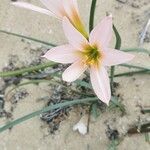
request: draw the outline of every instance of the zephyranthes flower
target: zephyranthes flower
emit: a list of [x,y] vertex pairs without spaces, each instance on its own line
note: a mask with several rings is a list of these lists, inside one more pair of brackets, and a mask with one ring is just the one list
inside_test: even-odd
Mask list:
[[88,38],[88,34],[85,29],[80,17],[79,12],[77,1],[78,0],[40,0],[41,2],[47,9],[42,8],[31,4],[30,3],[22,2],[13,2],[12,4],[16,6],[21,7],[35,11],[51,16],[53,16],[61,20],[62,20],[64,16],[66,16],[78,31],[82,33],[86,38]]
[[107,16],[94,28],[90,34],[89,39],[89,41],[79,32],[75,29],[66,17],[63,18],[63,28],[66,36],[69,42],[69,44],[64,45],[53,48],[46,53],[43,57],[44,57],[52,61],[65,64],[68,63],[73,63],[71,66],[66,69],[62,76],[63,80],[69,82],[75,81],[78,78],[89,68],[90,72],[90,77],[93,88],[98,98],[105,103],[108,104],[111,98],[110,84],[109,79],[106,68],[107,66],[111,66],[123,63],[131,60],[134,56],[128,53],[123,52],[115,49],[108,48],[108,45],[111,39],[112,33],[112,18],[111,16]]

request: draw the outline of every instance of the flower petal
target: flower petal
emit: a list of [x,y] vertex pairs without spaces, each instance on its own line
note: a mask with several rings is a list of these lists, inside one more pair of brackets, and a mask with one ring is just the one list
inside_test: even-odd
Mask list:
[[43,57],[47,58],[49,60],[60,63],[64,63],[64,64],[68,63],[72,63],[78,60],[79,58],[76,53],[77,52],[74,48],[69,45],[64,45],[60,46],[53,48],[46,53]]
[[106,66],[112,66],[124,63],[129,61],[133,59],[134,57],[135,56],[129,53],[125,52],[124,52],[117,50],[108,48],[108,49],[104,51],[104,55],[103,64]]
[[87,40],[89,36],[83,23],[81,18],[79,14],[79,10],[77,0],[62,0],[63,2],[63,4],[66,14],[67,17],[76,29],[77,29]]
[[51,11],[53,13],[60,19],[63,19],[65,11],[64,10],[63,4],[62,0],[39,0],[42,2],[40,3],[44,3],[42,4],[46,6],[45,7]]
[[73,14],[74,13],[75,13],[79,14],[78,3],[77,5],[77,0],[61,0],[63,1],[63,5],[66,12],[71,19]]
[[82,50],[83,46],[84,44],[85,46],[88,42],[84,36],[77,30],[74,28],[74,27],[66,17],[64,17],[63,20],[63,28],[66,36],[70,44],[77,48],[78,49]]
[[92,86],[94,90],[95,93],[99,99],[108,105],[111,98],[110,84],[108,75],[106,69],[103,67],[102,66],[98,68],[99,67],[92,66],[90,70],[90,75]]
[[29,3],[23,2],[13,2],[12,4],[18,7],[20,7],[31,10],[41,13],[51,16],[53,16],[55,15],[48,10],[37,6],[36,6]]
[[112,35],[112,16],[108,16],[103,19],[102,20],[91,32],[89,40],[91,44],[98,44],[100,46],[107,47],[111,39]]
[[73,82],[74,81],[82,75],[87,68],[87,64],[86,66],[82,61],[77,61],[74,63],[69,67],[65,70],[62,76],[63,80],[69,82]]

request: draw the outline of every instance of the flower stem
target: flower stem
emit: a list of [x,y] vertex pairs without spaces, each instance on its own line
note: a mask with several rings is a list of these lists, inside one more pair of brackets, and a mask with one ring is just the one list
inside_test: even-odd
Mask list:
[[0,128],[0,132],[6,131],[5,130],[14,127],[12,126],[16,126],[16,125],[21,123],[27,120],[39,115],[48,111],[50,111],[60,108],[62,108],[70,106],[84,103],[93,102],[97,101],[99,99],[95,97],[91,97],[91,98],[80,99],[76,100],[68,101],[61,103],[53,105],[51,105],[47,107],[45,107],[45,108],[34,112],[24,116],[20,118],[10,122],[7,124],[1,127]]
[[[116,38],[116,42],[115,49],[116,49],[120,50],[121,46],[121,38],[119,33],[116,27],[115,26],[114,24],[113,26],[113,30],[115,34]],[[110,72],[111,77],[110,81],[111,89],[112,95],[114,91],[114,84],[113,86],[114,81],[115,67],[116,66],[112,66],[111,69],[111,74]]]
[[137,71],[127,72],[125,73],[115,74],[114,77],[118,77],[127,76],[131,76],[135,74],[140,74],[145,73],[146,74],[150,74],[150,70],[148,70],[142,69],[144,70]]
[[126,64],[120,64],[119,66],[130,68],[138,69],[142,69],[149,70],[150,72],[150,68],[138,66],[134,65]]
[[112,96],[114,92],[114,83],[113,85],[114,81],[115,70],[115,66],[112,66],[111,68],[110,77],[110,81]]
[[10,77],[14,76],[21,75],[28,72],[29,74],[29,72],[38,71],[38,70],[46,68],[51,67],[56,65],[57,64],[53,62],[50,62],[42,64],[35,66],[33,66],[29,67],[14,71],[2,72],[0,72],[0,77]]
[[94,24],[94,20],[95,12],[96,4],[97,0],[92,0],[91,8],[90,13],[89,26],[89,32],[91,32],[93,28]]
[[22,35],[16,33],[10,32],[4,30],[0,30],[1,33],[3,33],[14,36],[26,39],[36,42],[46,45],[54,47],[57,45],[51,43],[40,40],[35,38]]
[[149,113],[150,113],[150,109],[144,109],[142,108],[141,112],[144,114]]

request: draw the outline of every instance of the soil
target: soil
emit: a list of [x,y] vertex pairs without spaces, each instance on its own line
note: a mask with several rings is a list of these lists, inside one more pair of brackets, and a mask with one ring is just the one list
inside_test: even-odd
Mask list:
[[[43,114],[42,118],[38,116],[32,119],[22,123],[9,130],[7,130],[0,134],[0,150],[46,150],[50,149],[55,150],[102,150],[113,149],[113,139],[120,141],[117,145],[118,150],[150,150],[150,143],[145,140],[145,134],[138,133],[136,134],[127,134],[128,130],[134,126],[148,122],[150,122],[150,114],[141,114],[141,107],[150,108],[150,76],[148,75],[133,75],[135,76],[115,78],[116,85],[118,85],[116,89],[116,95],[119,95],[119,100],[124,106],[127,113],[123,115],[118,109],[111,109],[101,105],[98,111],[100,115],[95,119],[92,115],[89,122],[89,130],[88,134],[84,135],[79,134],[77,131],[73,131],[73,126],[84,116],[88,114],[89,107],[79,106],[60,111],[65,115],[61,116],[57,116],[58,121],[57,124],[53,124],[44,118],[48,114]],[[4,80],[0,78],[0,126],[13,119],[16,119],[34,111],[38,110],[48,105],[51,98],[60,100],[59,94],[57,97],[57,92],[62,94],[62,87],[56,86],[50,86],[46,83],[41,83],[37,85],[31,84],[23,86],[7,95],[8,91],[14,87],[14,85],[28,81],[28,79],[11,78],[7,78]],[[18,8],[11,5],[10,0],[1,0],[0,7],[0,29],[6,30],[50,42],[60,45],[67,42],[64,35],[61,24],[57,19],[48,17],[38,13]],[[149,0],[103,0],[97,2],[95,21],[96,25],[107,12],[112,12],[114,19],[114,23],[120,32],[122,39],[122,48],[131,48],[138,47],[140,39],[139,38],[150,17],[150,5]],[[39,58],[43,53],[47,51],[48,47],[35,42],[33,42],[5,34],[0,33],[0,45],[1,49],[0,54],[0,70],[10,70],[38,64],[47,61]],[[80,0],[79,3],[80,11],[88,29],[88,20],[91,1]],[[131,63],[136,65],[149,67],[149,56],[141,53],[136,53],[135,58]],[[148,49],[150,48],[149,29],[143,44],[139,46]],[[41,6],[40,2],[36,0],[23,0],[40,6]],[[128,69],[121,67],[117,67],[116,73],[127,71]],[[59,65],[59,68],[52,69],[54,70],[62,72],[65,68]],[[110,46],[114,47],[115,39],[114,37]],[[8,96],[4,103],[3,98],[7,96]],[[79,95],[73,95],[77,98]],[[72,89],[75,85],[71,85]],[[54,127],[58,124],[57,128]],[[61,84],[66,85],[66,83]]]

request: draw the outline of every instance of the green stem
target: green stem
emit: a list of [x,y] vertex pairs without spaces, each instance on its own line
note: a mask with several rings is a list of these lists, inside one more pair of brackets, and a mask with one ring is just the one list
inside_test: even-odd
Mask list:
[[150,71],[150,68],[142,67],[133,65],[123,64],[118,65],[120,66],[130,68],[141,69],[145,70],[143,69],[148,70]]
[[42,64],[39,65],[26,68],[20,69],[20,70],[5,72],[0,72],[0,77],[8,77],[20,75],[25,73],[28,72],[38,71],[38,70],[46,68],[51,67],[56,65],[57,64],[53,62],[50,62]]
[[122,41],[121,42],[121,37],[116,27],[115,26],[114,24],[113,26],[113,30],[115,34],[116,39],[116,43],[115,48],[116,49],[120,50]]
[[[31,84],[38,84],[44,82],[55,85],[60,85],[61,83],[57,81],[48,80],[44,79],[40,80],[32,80],[22,83],[11,89],[7,92],[5,96],[7,100],[7,96],[14,90],[15,90],[20,87],[23,86]],[[91,95],[84,93],[82,93],[74,89],[72,89],[72,91],[80,95],[89,96]],[[65,88],[67,91],[67,86],[62,85],[64,89]]]
[[135,71],[123,73],[118,74],[114,75],[114,77],[118,77],[127,76],[131,76],[135,74],[140,74],[145,73],[149,74],[150,72],[150,70],[147,70],[143,69],[145,70]]
[[127,49],[122,49],[122,51],[129,52],[136,52],[139,53],[137,52],[141,53],[145,53],[149,55],[150,55],[150,51],[146,49],[142,48],[125,48]]
[[[116,39],[116,43],[115,48],[116,49],[120,50],[121,46],[121,37],[116,27],[115,26],[114,24],[113,26],[113,30],[115,34]],[[115,66],[112,66],[111,69],[111,74],[110,72],[111,77],[110,79],[111,91],[113,95],[114,89],[114,84],[113,86],[114,78],[115,70]]]
[[113,86],[114,80],[115,68],[115,66],[112,66],[111,68],[110,77],[110,82],[112,95],[114,92],[114,84]]
[[46,45],[54,47],[57,45],[47,42],[37,39],[33,38],[34,37],[29,37],[15,33],[6,31],[4,30],[0,30],[1,33],[6,33],[4,34],[12,35],[18,37],[19,37],[30,40],[36,42]]
[[97,0],[92,0],[91,8],[90,13],[89,27],[89,32],[91,32],[93,28],[94,24],[94,20],[95,12],[96,4]]
[[85,103],[90,102],[94,102],[98,100],[98,98],[93,97],[89,98],[81,99],[69,101],[57,104],[49,106],[43,109],[36,111],[25,116],[10,122],[7,124],[1,127],[0,128],[0,132],[2,132],[6,130],[7,129],[12,128],[12,127],[17,125],[20,124],[20,123],[32,118],[48,111],[51,111],[55,109],[62,108],[74,105]]
[[141,111],[143,114],[150,113],[150,109],[142,109]]

